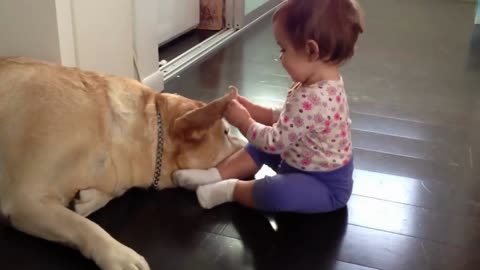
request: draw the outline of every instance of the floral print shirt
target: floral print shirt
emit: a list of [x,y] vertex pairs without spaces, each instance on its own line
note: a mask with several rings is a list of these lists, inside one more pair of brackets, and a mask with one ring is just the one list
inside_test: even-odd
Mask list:
[[291,166],[304,171],[329,171],[337,169],[349,163],[352,156],[351,125],[351,120],[349,116],[349,108],[343,80],[334,81],[324,81],[308,86],[297,84],[288,91],[286,102],[282,108],[274,112],[276,116],[276,123],[271,126],[255,123],[250,126],[246,135],[249,141],[256,146],[266,152],[281,155],[282,159]]

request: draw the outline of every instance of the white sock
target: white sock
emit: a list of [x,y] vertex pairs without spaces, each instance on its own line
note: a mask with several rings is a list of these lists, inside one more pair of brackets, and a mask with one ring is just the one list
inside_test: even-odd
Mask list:
[[178,186],[191,190],[196,190],[200,186],[217,182],[222,180],[218,170],[215,168],[211,168],[207,170],[192,169],[178,170],[173,173],[173,183]]
[[199,202],[202,207],[206,209],[210,209],[214,207],[224,203],[233,201],[233,198],[235,186],[239,179],[230,179],[215,183],[201,186],[197,190],[197,197]]

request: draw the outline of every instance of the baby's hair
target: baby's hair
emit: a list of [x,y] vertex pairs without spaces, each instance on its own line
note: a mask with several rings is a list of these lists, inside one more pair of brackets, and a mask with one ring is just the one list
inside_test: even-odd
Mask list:
[[363,32],[364,26],[363,19],[363,15],[359,5],[356,0],[289,0],[277,10],[273,17],[273,21],[279,23],[284,30],[295,49],[304,49],[308,40],[313,40],[319,45],[319,55],[321,60],[327,62],[337,64],[342,64],[353,56],[356,44],[359,34]]

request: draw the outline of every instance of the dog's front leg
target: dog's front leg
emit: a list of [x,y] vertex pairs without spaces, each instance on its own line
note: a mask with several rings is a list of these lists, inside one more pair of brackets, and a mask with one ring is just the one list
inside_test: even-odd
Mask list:
[[71,206],[74,211],[80,215],[86,217],[100,209],[106,205],[110,201],[114,198],[111,195],[104,193],[96,189],[90,188],[92,189],[87,189],[79,191],[76,197],[72,202]]
[[104,270],[149,270],[149,267],[144,258],[131,249],[118,242],[99,226],[93,222],[69,210],[58,202],[50,200],[46,198],[40,199],[26,199],[24,198],[13,203],[9,212],[11,224],[19,230],[24,232],[44,239],[61,243],[78,248],[87,258],[93,259],[100,268]]

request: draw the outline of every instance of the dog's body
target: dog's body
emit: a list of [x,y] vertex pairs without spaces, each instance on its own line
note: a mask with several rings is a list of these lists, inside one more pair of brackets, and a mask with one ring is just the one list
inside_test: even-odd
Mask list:
[[[92,259],[103,269],[148,269],[148,265],[143,258],[127,247],[119,243],[98,226],[85,217],[132,187],[146,188],[152,185],[156,165],[158,136],[157,114],[161,117],[164,143],[161,174],[158,184],[159,188],[172,187],[170,174],[178,168],[207,168],[215,165],[241,147],[241,142],[236,138],[229,136],[221,116],[228,102],[235,97],[232,93],[207,105],[176,95],[158,93],[133,80],[98,74],[23,58],[0,58],[0,214],[16,228],[32,235],[78,248],[85,256]],[[73,211],[66,208],[73,201]]]

